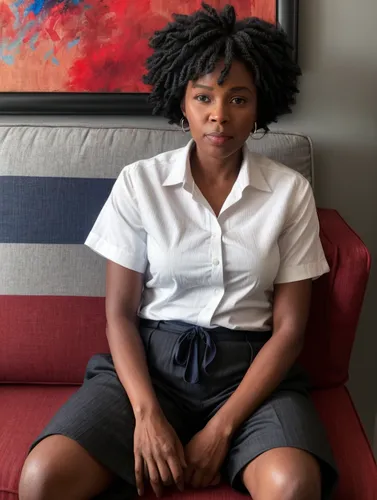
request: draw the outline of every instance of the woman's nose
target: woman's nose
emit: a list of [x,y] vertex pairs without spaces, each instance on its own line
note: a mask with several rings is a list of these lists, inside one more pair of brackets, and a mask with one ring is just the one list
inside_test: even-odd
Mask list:
[[227,108],[222,104],[218,103],[220,104],[215,105],[211,111],[210,116],[210,121],[214,123],[226,123],[229,119]]

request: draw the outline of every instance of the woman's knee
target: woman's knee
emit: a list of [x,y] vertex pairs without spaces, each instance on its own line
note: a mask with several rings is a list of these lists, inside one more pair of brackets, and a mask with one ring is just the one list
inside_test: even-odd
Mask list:
[[21,474],[19,488],[19,500],[44,500],[89,499],[105,490],[110,484],[113,478],[111,474],[91,457],[80,445],[66,437],[58,435],[46,437],[34,448],[25,461]]
[[290,448],[281,448],[269,451],[259,457],[245,468],[243,475],[244,483],[254,500],[320,500],[321,496],[321,473],[318,461],[308,453],[301,450]]
[[[288,500],[320,500],[321,494],[320,480],[318,482],[316,476],[312,476],[309,471],[306,471],[301,469],[296,471],[283,469],[272,469],[270,472],[270,477],[271,481],[270,486],[272,495],[261,495],[261,500],[265,498]],[[258,500],[257,496],[254,500]]]

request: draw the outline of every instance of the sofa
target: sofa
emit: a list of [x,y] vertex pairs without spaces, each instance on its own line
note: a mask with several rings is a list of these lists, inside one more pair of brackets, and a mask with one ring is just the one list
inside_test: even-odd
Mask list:
[[[86,365],[91,354],[108,351],[105,330],[104,293],[105,262],[82,244],[110,191],[114,180],[125,164],[186,144],[189,136],[170,127],[160,130],[127,127],[52,125],[14,126],[0,126],[0,412],[0,500],[16,500],[21,467],[31,443],[52,416],[82,382]],[[374,458],[346,385],[350,357],[370,267],[370,255],[361,240],[334,209],[318,209],[322,243],[332,271],[314,282],[312,303],[305,344],[301,359],[310,376],[313,399],[327,430],[340,472],[340,480],[334,500],[377,500],[377,470]],[[250,140],[249,147],[279,161],[300,172],[314,184],[313,153],[310,139],[302,135],[273,132],[260,140]],[[166,495],[172,499],[235,499],[244,497],[223,485],[200,491],[179,493],[172,489]]]

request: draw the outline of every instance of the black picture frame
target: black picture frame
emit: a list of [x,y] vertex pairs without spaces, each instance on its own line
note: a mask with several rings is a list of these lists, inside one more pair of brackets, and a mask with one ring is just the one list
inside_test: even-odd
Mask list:
[[[147,101],[148,93],[105,93],[47,92],[0,92],[0,115],[28,115],[32,114],[45,115],[128,115],[151,116],[151,108]],[[297,61],[298,41],[299,0],[276,0],[276,20],[286,32],[293,48],[293,56]]]

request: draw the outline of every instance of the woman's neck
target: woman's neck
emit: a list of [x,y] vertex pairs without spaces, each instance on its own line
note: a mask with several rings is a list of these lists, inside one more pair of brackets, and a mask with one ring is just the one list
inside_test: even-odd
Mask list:
[[219,158],[203,155],[197,147],[194,147],[192,151],[190,160],[191,164],[191,169],[194,180],[196,181],[198,177],[207,184],[220,184],[232,181],[234,182],[238,175],[242,162],[243,157],[242,148],[233,154],[226,158]]

